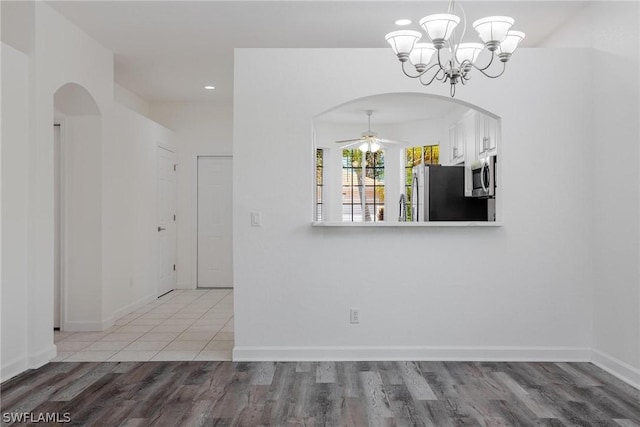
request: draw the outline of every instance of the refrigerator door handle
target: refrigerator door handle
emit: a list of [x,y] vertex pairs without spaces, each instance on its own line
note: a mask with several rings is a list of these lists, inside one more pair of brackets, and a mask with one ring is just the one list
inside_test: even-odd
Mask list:
[[[412,191],[412,221],[415,222],[419,221],[419,211],[420,189],[418,188],[419,184],[418,175],[414,172],[413,176]],[[415,205],[415,210],[414,208]]]

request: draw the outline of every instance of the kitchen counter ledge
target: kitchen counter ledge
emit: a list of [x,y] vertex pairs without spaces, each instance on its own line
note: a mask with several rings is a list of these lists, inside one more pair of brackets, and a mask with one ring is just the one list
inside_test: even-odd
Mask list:
[[314,221],[311,226],[318,227],[499,227],[503,226],[503,222],[487,222],[465,221],[444,221],[422,222],[336,222]]

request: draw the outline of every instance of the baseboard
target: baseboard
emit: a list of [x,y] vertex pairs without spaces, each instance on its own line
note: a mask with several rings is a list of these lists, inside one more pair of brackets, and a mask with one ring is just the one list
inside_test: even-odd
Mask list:
[[592,349],[591,354],[591,363],[597,366],[632,386],[640,390],[640,369],[634,367],[612,356],[598,350]]
[[0,371],[0,382],[4,382],[29,369],[36,369],[48,363],[51,359],[55,358],[57,353],[56,346],[53,344],[31,355],[17,359],[2,367]]
[[108,318],[103,320],[103,323],[110,322],[112,327],[116,320],[127,315],[140,308],[156,300],[158,296],[154,293],[146,296],[123,307],[117,310]]
[[577,347],[266,347],[236,346],[233,350],[233,361],[388,361],[392,360],[421,361],[552,361],[590,362],[590,349]]
[[22,357],[11,362],[3,366],[0,371],[0,382],[4,382],[14,377],[19,374],[28,369],[28,360],[26,357]]
[[36,369],[50,362],[50,360],[56,357],[57,353],[57,349],[55,345],[51,343],[51,345],[29,356],[29,369]]
[[157,297],[154,295],[148,295],[115,311],[112,315],[100,321],[90,321],[86,322],[80,321],[71,321],[63,322],[62,326],[62,330],[70,332],[80,332],[103,331],[114,325],[115,321],[120,318],[125,316],[149,303],[153,302]]

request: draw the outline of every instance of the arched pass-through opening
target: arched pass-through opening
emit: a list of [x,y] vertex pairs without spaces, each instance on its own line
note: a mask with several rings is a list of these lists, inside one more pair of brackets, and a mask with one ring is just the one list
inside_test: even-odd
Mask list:
[[102,115],[95,100],[85,88],[75,83],[69,83],[60,87],[54,94],[54,231],[54,299],[54,326],[62,330],[75,331],[101,330],[102,300],[102,215],[101,211],[102,153]]
[[384,225],[393,222],[420,222],[426,225],[435,225],[439,222],[477,223],[497,221],[497,162],[500,136],[500,118],[478,106],[444,96],[411,92],[378,94],[352,100],[329,109],[313,117],[313,139],[316,168],[314,222],[331,225],[358,222]]

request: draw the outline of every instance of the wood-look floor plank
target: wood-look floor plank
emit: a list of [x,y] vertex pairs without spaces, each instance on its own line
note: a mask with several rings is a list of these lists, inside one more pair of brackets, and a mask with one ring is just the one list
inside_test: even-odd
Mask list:
[[319,362],[316,367],[316,383],[335,383],[337,374],[336,371],[335,362]]
[[502,372],[496,372],[491,374],[498,378],[513,394],[520,401],[539,418],[558,418],[557,414],[553,412],[546,406],[537,402],[532,396],[507,374]]
[[341,362],[336,365],[337,381],[342,386],[344,398],[359,398],[360,396],[359,390],[360,390],[358,374],[358,366],[356,362]]
[[620,426],[625,427],[640,427],[640,425],[635,423],[630,420],[622,419],[614,419],[614,422]]
[[311,370],[311,362],[297,362],[296,365],[295,371],[298,372],[310,372]]
[[359,375],[362,386],[366,409],[369,422],[369,425],[380,425],[383,419],[393,418],[393,414],[390,408],[390,404],[384,390],[382,380],[379,373],[374,371],[361,371]]
[[271,385],[275,371],[276,362],[256,362],[254,373],[251,379],[250,384],[255,385]]
[[415,400],[423,401],[424,400],[437,400],[437,397],[423,376],[418,364],[411,362],[399,362],[399,370],[401,375],[407,388]]
[[27,372],[1,385],[2,398],[0,402],[2,413],[21,412],[70,414],[74,426],[295,426],[456,426],[547,426],[552,427],[587,426],[640,427],[640,391],[588,363],[420,362],[281,362],[240,363],[194,362],[64,363],[53,363],[37,370]]

